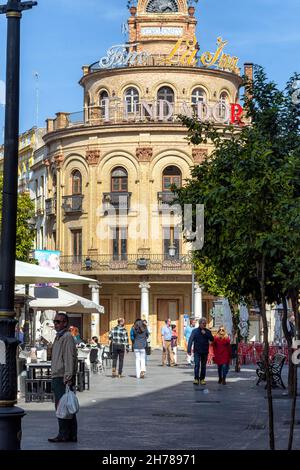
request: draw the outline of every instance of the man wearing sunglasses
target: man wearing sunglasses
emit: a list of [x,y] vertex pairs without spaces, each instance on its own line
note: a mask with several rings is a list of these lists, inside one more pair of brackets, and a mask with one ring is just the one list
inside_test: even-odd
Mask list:
[[[199,327],[193,330],[189,340],[187,354],[191,355],[192,346],[194,346],[194,360],[195,364],[194,373],[194,384],[199,386],[199,379],[201,385],[205,385],[206,367],[208,357],[209,347],[210,342],[215,341],[210,330],[205,327],[207,323],[205,318],[201,318],[199,321]],[[200,364],[201,366],[200,378],[199,376]]]
[[[59,313],[55,315],[54,323],[54,327],[56,331],[56,336],[53,344],[52,353],[51,371],[52,377],[52,387],[55,398],[55,408],[57,408],[58,402],[64,394],[66,389],[66,385],[68,385],[72,388],[75,384],[75,380],[77,369],[77,349],[73,337],[69,331],[69,320],[67,315],[63,313]],[[59,432],[57,436],[58,437],[50,438],[47,441],[56,443],[61,442],[77,442],[77,423],[76,414],[74,414],[71,419],[62,419],[58,418]]]

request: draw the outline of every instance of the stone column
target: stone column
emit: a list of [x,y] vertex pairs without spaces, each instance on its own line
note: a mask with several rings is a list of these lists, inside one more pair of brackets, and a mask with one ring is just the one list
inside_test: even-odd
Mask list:
[[[96,336],[99,338],[100,334],[100,315],[99,313],[95,313],[91,315],[91,337]],[[100,305],[100,292],[101,284],[95,285],[97,284],[89,284],[89,288],[91,289],[92,293],[92,301]]]
[[150,284],[146,282],[141,282],[139,286],[141,290],[141,318],[147,320],[149,326],[149,294]]
[[194,299],[194,314],[195,318],[199,320],[202,316],[202,289],[200,285],[196,282],[195,284]]

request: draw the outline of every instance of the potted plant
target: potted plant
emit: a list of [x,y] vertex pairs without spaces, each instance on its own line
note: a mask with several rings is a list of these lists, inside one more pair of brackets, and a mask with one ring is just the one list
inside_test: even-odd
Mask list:
[[194,16],[195,11],[195,7],[194,5],[199,2],[197,1],[199,0],[188,0],[188,12],[190,16]]
[[128,8],[132,16],[135,16],[137,11],[137,1],[135,0],[128,0],[127,4],[127,8]]

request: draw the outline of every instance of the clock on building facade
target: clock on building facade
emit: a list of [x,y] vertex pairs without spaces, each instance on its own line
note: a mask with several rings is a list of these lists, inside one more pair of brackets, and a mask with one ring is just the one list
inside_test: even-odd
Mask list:
[[177,0],[150,0],[147,6],[146,11],[150,13],[159,13],[178,12],[178,7]]

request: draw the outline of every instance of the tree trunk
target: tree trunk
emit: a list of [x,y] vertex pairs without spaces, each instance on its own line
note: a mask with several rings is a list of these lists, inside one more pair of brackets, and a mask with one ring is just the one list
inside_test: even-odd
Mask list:
[[293,352],[292,347],[292,336],[288,330],[287,326],[288,312],[287,304],[286,299],[285,297],[282,298],[283,310],[282,327],[286,341],[287,341],[288,349],[288,392],[290,397],[292,397],[293,393],[294,385],[294,369],[295,367],[292,361],[292,356]]
[[261,262],[257,264],[257,268],[260,286],[260,306],[261,314],[263,325],[263,337],[264,341],[263,360],[266,370],[267,394],[268,403],[269,419],[269,440],[270,450],[275,450],[274,422],[273,404],[272,397],[272,384],[270,371],[269,366],[269,350],[268,331],[268,327],[265,304],[266,300],[265,295],[265,256],[263,255]]
[[[297,401],[297,374],[298,370],[297,365],[293,364],[294,371],[293,375],[294,383],[292,397],[291,417],[290,428],[288,447],[288,450],[292,450],[293,445],[294,433],[295,420]],[[296,336],[295,340],[299,340],[300,323],[299,308],[299,289],[293,289],[291,297],[292,303],[295,316]]]

